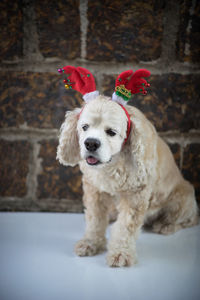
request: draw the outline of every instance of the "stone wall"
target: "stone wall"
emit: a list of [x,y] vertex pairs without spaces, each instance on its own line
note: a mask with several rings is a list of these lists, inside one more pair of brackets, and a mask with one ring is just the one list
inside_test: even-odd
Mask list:
[[88,68],[95,76],[98,89],[107,95],[111,95],[117,74],[128,69],[148,68],[152,74],[150,78],[151,88],[147,97],[135,96],[131,103],[143,111],[154,124],[161,135],[171,147],[178,165],[187,179],[195,185],[198,201],[200,201],[200,112],[199,86],[200,74],[199,62],[200,38],[199,34],[200,2],[196,0],[175,1],[171,0],[134,0],[112,0],[99,1],[93,0],[42,0],[20,0],[12,1],[2,0],[0,4],[1,15],[0,66],[0,154],[1,158],[0,177],[0,210],[19,211],[60,211],[79,212],[83,209],[81,199],[81,176],[78,168],[63,167],[55,160],[58,133],[66,111],[81,105],[82,101],[81,96],[73,91],[66,91],[61,79],[56,70],[66,65],[82,66]]

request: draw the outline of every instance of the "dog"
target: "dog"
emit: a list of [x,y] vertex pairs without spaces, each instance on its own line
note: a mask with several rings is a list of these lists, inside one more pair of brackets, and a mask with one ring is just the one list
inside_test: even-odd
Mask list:
[[[57,158],[64,166],[74,166],[78,164],[83,174],[82,181],[84,194],[83,199],[85,211],[86,228],[84,238],[75,245],[75,253],[80,256],[91,256],[103,251],[107,248],[107,265],[113,267],[131,266],[137,262],[136,239],[142,227],[146,226],[156,233],[165,234],[171,234],[182,228],[189,227],[198,224],[199,216],[193,186],[183,178],[175,162],[172,154],[168,146],[157,133],[155,128],[142,112],[135,107],[126,105],[126,110],[118,103],[111,101],[111,98],[99,94],[95,99],[85,104],[82,109],[78,108],[66,113],[65,121],[61,127],[57,154]],[[109,214],[114,206],[118,209],[117,219],[112,226],[110,239],[107,246],[105,232],[109,222]],[[131,126],[128,138],[127,137],[127,112],[130,117]]]

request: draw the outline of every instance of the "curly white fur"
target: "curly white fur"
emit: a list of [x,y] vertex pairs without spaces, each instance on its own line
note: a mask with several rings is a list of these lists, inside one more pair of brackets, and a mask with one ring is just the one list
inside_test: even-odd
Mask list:
[[[118,217],[112,228],[110,240],[108,246],[107,262],[109,266],[117,267],[133,265],[137,260],[135,241],[142,226],[146,225],[156,233],[170,234],[182,228],[192,226],[198,223],[198,209],[195,199],[193,186],[188,181],[184,180],[176,164],[169,148],[166,144],[158,135],[154,127],[138,109],[130,106],[125,106],[132,120],[132,129],[127,143],[123,145],[126,132],[127,118],[124,111],[118,104],[103,96],[98,96],[95,100],[86,104],[81,113],[79,109],[66,114],[66,118],[61,128],[57,157],[62,164],[67,165],[79,164],[83,175],[83,184],[86,225],[85,237],[75,246],[76,253],[81,256],[93,255],[105,249],[106,244],[105,233],[109,220],[108,216],[110,208],[114,202],[118,210]],[[84,145],[87,138],[92,138],[100,140],[100,147],[93,154],[99,165],[89,165],[86,158],[91,155]],[[107,134],[107,129],[112,129],[116,134],[112,136]],[[87,123],[86,130],[82,130]]]

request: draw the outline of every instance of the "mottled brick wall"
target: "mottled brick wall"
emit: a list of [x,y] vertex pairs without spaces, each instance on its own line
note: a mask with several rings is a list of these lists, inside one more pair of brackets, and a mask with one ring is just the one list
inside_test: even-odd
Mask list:
[[160,0],[129,1],[109,0],[102,1],[88,0],[50,0],[22,0],[11,1],[1,0],[0,7],[1,38],[0,43],[0,148],[1,163],[0,170],[0,210],[53,211],[82,211],[81,194],[81,176],[78,168],[63,167],[55,160],[58,132],[66,110],[79,106],[82,101],[80,95],[73,91],[66,91],[56,69],[68,64],[86,67],[95,74],[98,90],[110,96],[113,91],[115,78],[121,72],[128,69],[148,68],[152,74],[150,80],[151,88],[147,97],[135,96],[131,103],[142,110],[155,125],[161,135],[170,145],[178,165],[184,174],[196,186],[196,193],[200,202],[200,101],[199,94],[200,72],[200,38],[199,34],[200,2],[196,0],[175,1]]

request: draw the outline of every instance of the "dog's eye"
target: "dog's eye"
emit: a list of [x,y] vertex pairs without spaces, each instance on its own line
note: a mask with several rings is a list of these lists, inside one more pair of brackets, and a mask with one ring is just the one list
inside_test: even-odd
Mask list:
[[90,125],[86,124],[82,126],[82,128],[85,132],[89,127],[89,126]]
[[109,136],[115,136],[116,134],[116,132],[111,129],[107,129],[106,132]]

